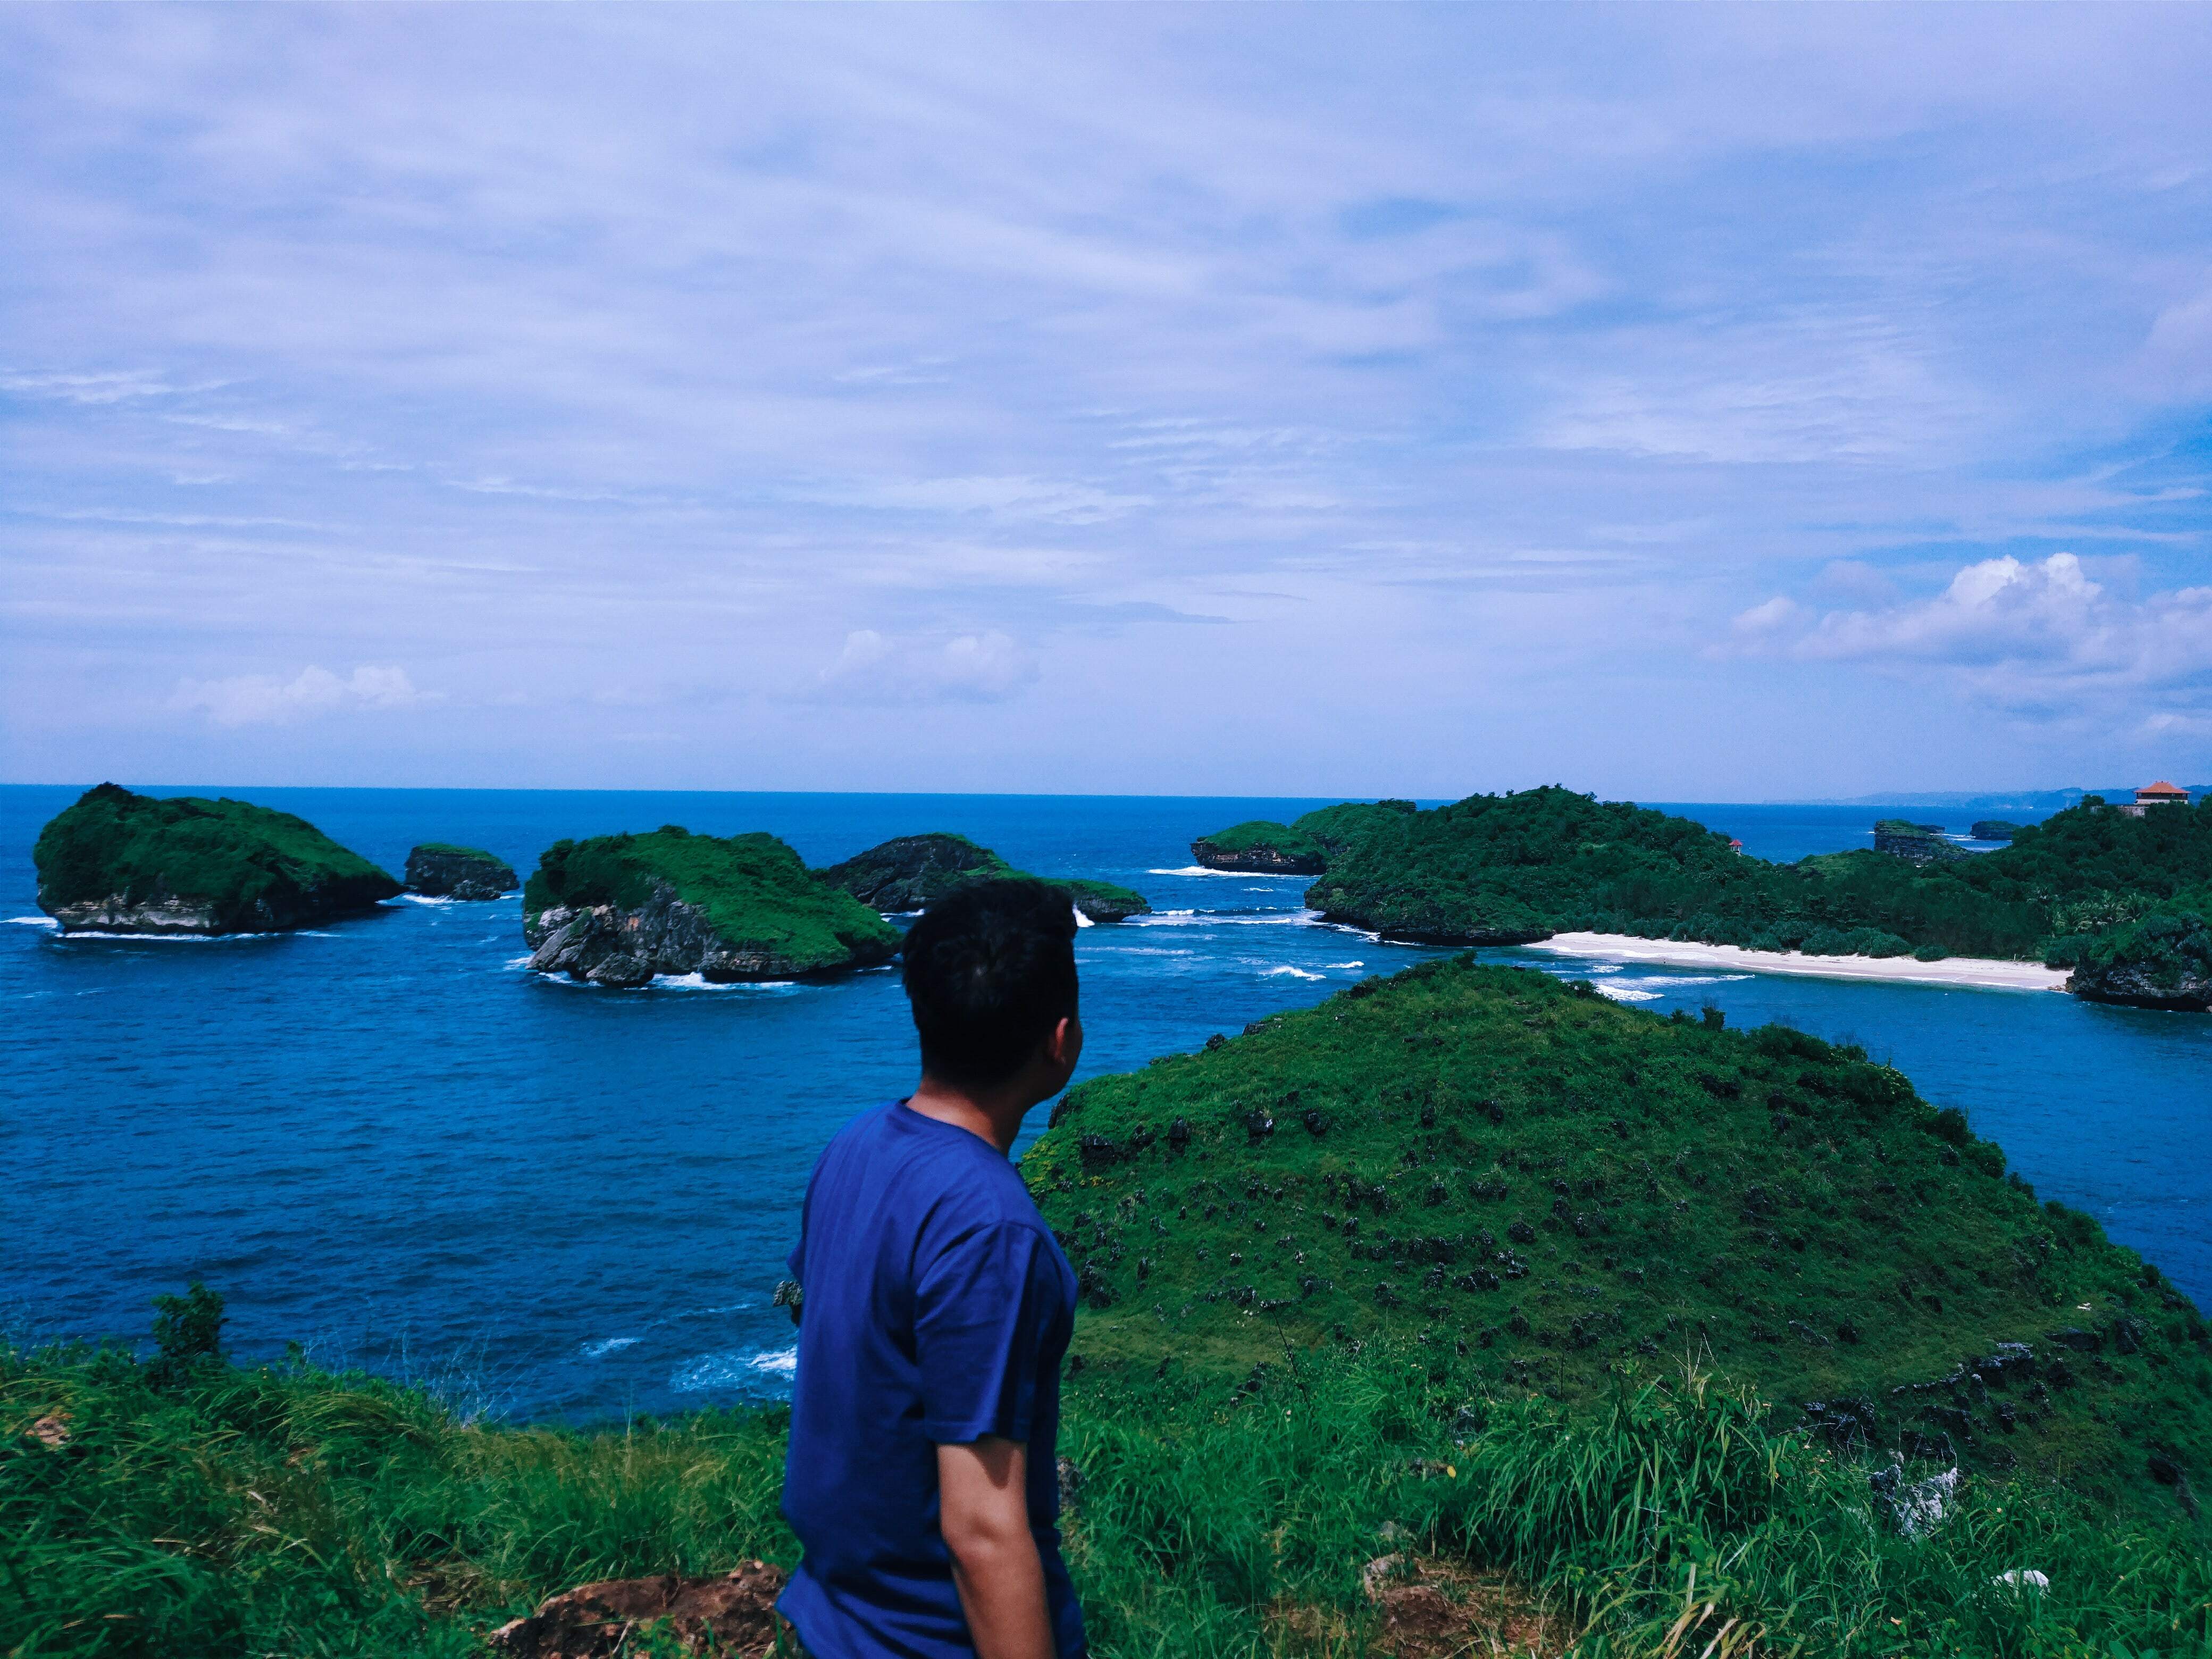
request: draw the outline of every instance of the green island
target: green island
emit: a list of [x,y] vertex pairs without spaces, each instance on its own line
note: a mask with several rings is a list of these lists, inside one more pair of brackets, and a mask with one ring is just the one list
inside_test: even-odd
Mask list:
[[815,878],[793,849],[773,836],[758,832],[715,838],[670,824],[647,835],[624,834],[556,842],[546,850],[523,888],[524,927],[534,969],[615,988],[641,987],[658,975],[701,975],[710,981],[774,981],[818,976],[887,963],[896,952],[900,936],[882,917],[848,895]]
[[1044,879],[1069,890],[1076,909],[1093,923],[1114,923],[1151,910],[1150,902],[1130,888],[1098,880],[1028,877],[995,853],[964,836],[945,831],[896,837],[814,873],[823,883],[849,894],[877,912],[897,914],[917,910],[961,886],[975,880],[1014,878]]
[[1824,955],[1968,957],[2039,961],[2077,970],[2075,988],[2083,996],[2181,1010],[2212,1007],[2212,976],[2204,962],[2205,918],[2212,914],[2212,806],[2160,806],[2134,817],[2093,797],[2015,835],[2007,847],[1987,854],[1924,861],[1867,850],[1817,855],[1782,865],[1733,851],[1727,838],[1687,819],[1551,787],[1503,795],[1479,795],[1427,811],[1361,809],[1305,901],[1329,919],[1416,942],[1500,945],[1536,942],[1559,932],[1581,931]]
[[[2212,1642],[2212,1547],[2195,1492],[2212,1459],[2212,1338],[2190,1302],[2081,1213],[2036,1200],[1957,1113],[1931,1110],[1898,1073],[1794,1031],[1646,1014],[1540,974],[1437,961],[1069,1094],[1021,1168],[1079,1268],[1083,1291],[1062,1439],[1067,1552],[1097,1653],[1160,1659],[1486,1653],[2166,1659]],[[423,1391],[306,1364],[234,1364],[221,1356],[218,1297],[164,1297],[152,1354],[114,1347],[0,1351],[0,1650],[16,1656],[214,1653],[449,1656],[550,1652],[499,1630],[574,1586],[665,1574],[771,1587],[797,1552],[776,1512],[787,1414],[766,1408],[570,1428],[474,1421]],[[680,1620],[634,1632],[627,1653],[764,1652],[763,1626],[735,1620],[714,1643]]]
[[102,782],[45,824],[33,849],[40,906],[67,932],[216,934],[280,931],[368,909],[402,890],[392,876],[292,814],[230,799],[154,798]]

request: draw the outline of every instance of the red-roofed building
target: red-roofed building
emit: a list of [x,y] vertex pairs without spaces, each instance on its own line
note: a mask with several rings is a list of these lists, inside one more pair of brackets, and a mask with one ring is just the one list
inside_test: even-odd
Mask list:
[[2148,807],[2170,805],[2189,806],[2191,799],[2188,791],[2165,781],[2159,781],[2135,791],[2135,802],[2120,809],[2139,817]]

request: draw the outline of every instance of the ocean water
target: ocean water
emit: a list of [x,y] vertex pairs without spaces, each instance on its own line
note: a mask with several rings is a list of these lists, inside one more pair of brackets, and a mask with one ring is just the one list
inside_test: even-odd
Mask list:
[[[526,974],[518,905],[395,902],[367,916],[292,935],[203,942],[60,939],[38,917],[29,850],[39,828],[76,790],[0,787],[0,1001],[8,1072],[0,1089],[0,1152],[10,1176],[0,1228],[0,1323],[16,1340],[144,1333],[152,1295],[201,1277],[228,1297],[234,1352],[273,1356],[295,1340],[327,1363],[359,1364],[441,1386],[476,1407],[522,1418],[596,1418],[775,1396],[788,1387],[792,1331],[770,1301],[814,1155],[849,1113],[911,1085],[912,1040],[895,973],[879,970],[827,985],[599,991]],[[1293,800],[201,788],[295,811],[395,872],[416,840],[489,846],[525,871],[553,839],[679,822],[697,831],[774,830],[819,864],[902,832],[957,830],[1041,874],[1101,876],[1144,890],[1158,914],[1079,933],[1090,1075],[1125,1069],[1435,953],[1322,925],[1298,904],[1304,882],[1191,870],[1190,838],[1242,817],[1290,816],[1319,803]],[[2089,1210],[2202,1299],[2212,1297],[2212,1020],[2084,1006],[2062,996],[1694,973],[1506,951],[1485,954],[1596,981],[1613,997],[1660,1012],[1715,1003],[1738,1025],[1779,1018],[1894,1060],[1936,1103],[1959,1105],[2041,1192]],[[1867,845],[1876,809],[1674,806],[1774,857]]]

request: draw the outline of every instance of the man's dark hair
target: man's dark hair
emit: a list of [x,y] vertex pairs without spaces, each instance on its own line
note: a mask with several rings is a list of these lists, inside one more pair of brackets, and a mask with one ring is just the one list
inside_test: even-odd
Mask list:
[[963,1087],[989,1087],[1004,1082],[1021,1069],[1060,1020],[1078,1012],[1078,983],[1073,946],[1076,926],[1070,891],[1039,880],[1007,878],[970,883],[929,905],[905,936],[902,975],[920,1039],[923,1070],[932,1077]]

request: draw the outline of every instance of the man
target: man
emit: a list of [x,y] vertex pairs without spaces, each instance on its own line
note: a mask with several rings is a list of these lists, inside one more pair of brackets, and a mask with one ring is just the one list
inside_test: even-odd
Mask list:
[[1007,1157],[1027,1110],[1065,1088],[1082,1050],[1070,896],[1040,881],[1008,879],[967,885],[928,908],[905,938],[902,975],[920,1042],[921,1079],[911,1097],[870,1109],[842,1130],[817,1163],[790,1267],[804,1297],[783,1508],[805,1550],[779,1607],[815,1659],[1076,1659],[1085,1646],[1079,1610],[1059,1550],[1056,1442],[1060,1364],[1071,1335],[1078,1289],[1073,1272]]

